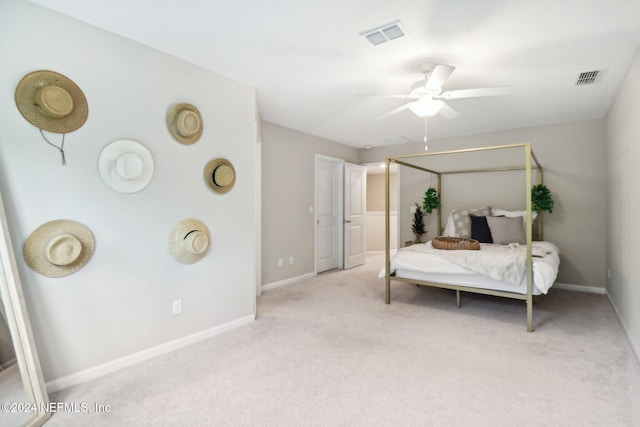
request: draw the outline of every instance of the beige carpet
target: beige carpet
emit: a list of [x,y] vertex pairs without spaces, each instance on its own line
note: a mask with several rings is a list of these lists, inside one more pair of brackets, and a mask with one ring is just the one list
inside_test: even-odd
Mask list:
[[268,291],[259,300],[258,318],[255,323],[108,376],[51,395],[53,401],[110,404],[111,413],[56,413],[49,422],[50,426],[592,426],[640,426],[640,369],[606,296],[554,290],[534,307],[535,333],[526,333],[525,306],[522,302],[491,297],[464,295],[462,308],[456,308],[454,292],[399,283],[392,284],[392,305],[384,305],[384,282],[376,277],[383,259],[376,255],[364,266],[347,271],[326,272],[313,279]]

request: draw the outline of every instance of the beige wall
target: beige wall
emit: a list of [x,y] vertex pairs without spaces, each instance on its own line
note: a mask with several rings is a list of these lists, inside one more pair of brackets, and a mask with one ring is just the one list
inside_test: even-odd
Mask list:
[[[366,218],[367,222],[366,235],[366,248],[367,252],[385,252],[385,217],[384,212],[377,211],[375,212],[368,212]],[[398,237],[397,232],[398,228],[397,223],[397,215],[393,211],[390,217],[390,250],[395,250],[398,246]]]
[[[0,79],[0,183],[15,253],[21,254],[24,241],[37,227],[50,220],[69,219],[84,223],[95,235],[96,249],[89,263],[77,273],[58,279],[46,278],[30,269],[19,255],[17,262],[45,379],[56,380],[117,361],[124,364],[123,358],[239,320],[251,321],[255,307],[255,236],[256,184],[255,89],[142,45],[22,0],[3,0],[0,18],[0,55],[3,64]],[[50,69],[67,75],[83,90],[89,105],[88,121],[79,129],[65,136],[66,166],[61,166],[59,153],[44,142],[37,129],[21,117],[12,98],[17,84],[26,73],[40,69]],[[132,139],[148,147],[156,165],[151,183],[139,193],[125,194],[116,192],[102,182],[97,165],[101,150],[113,140]],[[167,244],[169,233],[176,223],[191,216],[202,220],[212,233],[212,244],[206,257],[193,265],[184,265],[171,258]],[[173,139],[164,122],[169,105],[179,102],[191,102],[199,108],[205,126],[201,139],[193,145],[183,145]],[[219,156],[230,160],[238,173],[234,189],[225,195],[215,194],[206,186],[202,173],[207,162]],[[178,317],[172,314],[172,301],[181,298],[183,311]],[[58,142],[60,135],[49,135]]]
[[[367,211],[385,211],[385,174],[367,174]],[[392,173],[388,175],[390,184],[389,188],[390,210],[395,212],[397,209],[397,194],[398,182],[397,173]]]
[[[315,168],[315,158],[316,154],[342,159],[355,164],[359,164],[359,150],[263,121],[261,125],[262,145],[262,284],[265,285],[314,272],[314,214],[309,210],[314,204]],[[282,258],[288,262],[290,256],[294,256],[294,265],[284,262],[284,267],[277,267],[277,259]]]
[[610,278],[607,285],[607,291],[621,318],[637,357],[640,361],[640,287],[640,265],[638,261],[640,250],[637,243],[640,239],[640,229],[636,223],[640,209],[640,170],[637,166],[640,162],[640,122],[637,117],[640,112],[640,101],[638,97],[640,90],[640,54],[638,54],[632,64],[612,106],[606,120],[607,150],[607,171],[608,181],[606,205],[602,209],[607,211],[607,238],[606,245],[607,261],[610,271]]
[[[377,252],[385,250],[385,174],[367,174],[367,216],[366,243],[368,252]],[[393,213],[397,210],[398,190],[398,180],[397,173],[389,173],[389,195],[390,209]],[[397,215],[393,214],[390,219],[390,237],[391,249],[397,249]]]
[[[544,168],[544,181],[553,193],[555,208],[552,214],[545,214],[544,221],[545,239],[556,243],[561,251],[561,264],[557,282],[603,288],[606,282],[605,221],[606,192],[605,133],[604,120],[590,120],[581,122],[432,141],[430,145],[431,152],[463,148],[510,144],[521,142],[530,142],[539,161]],[[485,204],[512,209],[524,209],[524,177],[499,174],[489,177],[476,174],[471,176],[461,176],[451,180],[443,190],[443,214],[453,207],[464,208]],[[415,201],[421,200],[425,190],[432,182],[429,175],[401,167],[399,172],[400,190],[399,210],[401,241],[412,239],[411,226],[411,216],[406,214]],[[380,161],[389,156],[418,153],[423,150],[421,143],[362,151],[362,161],[366,163]],[[475,156],[463,166],[477,165],[482,166],[497,159],[504,164],[511,160],[500,156]],[[425,220],[428,239],[438,235],[435,214]],[[441,165],[446,166],[448,161],[443,159]]]
[[[594,208],[605,205],[606,176],[605,171],[605,132],[604,119],[431,141],[431,151],[531,142],[537,158],[544,168],[544,181],[553,193],[555,208],[552,214],[544,214],[545,239],[556,243],[561,251],[561,265],[557,282],[603,288],[606,282],[605,225],[605,210]],[[263,285],[313,272],[313,215],[308,212],[313,203],[314,157],[316,153],[344,159],[356,163],[370,163],[382,161],[388,156],[421,152],[423,144],[411,144],[360,151],[265,122],[263,124]],[[443,182],[443,214],[454,208],[468,208],[487,204],[507,209],[524,209],[524,174],[517,172],[448,176]],[[416,202],[420,203],[427,188],[437,183],[431,175],[400,167],[398,178],[400,191],[398,206],[400,242],[412,240],[410,207]],[[498,160],[501,165],[511,165],[522,160],[522,151],[496,155],[476,155],[458,160],[440,158],[437,167],[457,164],[466,167],[489,164]],[[427,233],[422,239],[431,239],[439,234],[436,214],[425,218]],[[277,258],[288,259],[292,254],[297,260],[293,266],[277,267]],[[375,191],[367,197],[373,201],[381,191]],[[369,179],[368,187],[376,188],[375,179]],[[291,234],[305,238],[291,238]]]

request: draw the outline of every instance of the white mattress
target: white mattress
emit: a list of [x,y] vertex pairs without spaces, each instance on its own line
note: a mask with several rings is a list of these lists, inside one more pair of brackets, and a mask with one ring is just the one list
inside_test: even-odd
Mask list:
[[[449,259],[445,259],[437,255],[438,250],[431,249],[431,242],[426,242],[424,249],[419,246],[415,248],[410,247],[400,249],[391,261],[391,272],[400,277],[409,279],[495,290],[524,294],[527,292],[526,270],[522,273],[519,281],[504,281],[456,264]],[[533,257],[533,295],[546,294],[553,284],[557,276],[559,264],[559,250],[555,244],[548,242],[533,242],[534,253],[541,252],[546,253],[543,258]],[[480,253],[485,249],[482,255],[486,257],[491,247],[501,245],[487,245],[483,244],[480,251],[460,251],[470,253]],[[385,277],[385,271],[384,266],[379,275],[381,278]],[[442,251],[446,252],[458,252],[456,251]],[[523,247],[513,249],[523,249]]]

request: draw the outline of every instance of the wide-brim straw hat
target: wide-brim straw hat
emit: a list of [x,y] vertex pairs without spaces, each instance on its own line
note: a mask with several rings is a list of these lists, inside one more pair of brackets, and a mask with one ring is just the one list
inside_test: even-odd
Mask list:
[[15,101],[19,111],[26,120],[38,128],[55,133],[65,133],[73,131],[79,128],[86,122],[88,115],[88,106],[86,98],[81,89],[70,79],[63,75],[56,72],[45,70],[38,70],[24,76],[17,86],[15,94]]
[[116,191],[124,193],[132,193],[140,191],[146,187],[150,182],[154,172],[154,161],[151,152],[144,146],[136,141],[128,140],[117,140],[107,145],[102,151],[99,157],[98,166],[101,178],[107,185]]
[[185,103],[181,103],[171,106],[167,113],[166,120],[167,126],[170,132],[177,141],[183,144],[188,145],[195,143],[201,137],[203,130],[203,123],[201,115],[198,109],[191,104]]
[[56,278],[69,275],[77,271],[87,264],[94,252],[95,242],[92,232],[83,224],[70,220],[55,220],[39,226],[27,239],[24,246],[23,253],[26,262],[31,269],[45,276]]
[[169,250],[174,259],[184,264],[192,264],[200,260],[207,254],[210,244],[211,237],[208,227],[200,220],[193,218],[187,218],[176,224],[170,233],[168,242]]
[[229,192],[233,187],[235,183],[236,177],[235,169],[229,160],[222,158],[218,158],[208,162],[204,170],[204,178],[207,185],[215,192],[222,194]]

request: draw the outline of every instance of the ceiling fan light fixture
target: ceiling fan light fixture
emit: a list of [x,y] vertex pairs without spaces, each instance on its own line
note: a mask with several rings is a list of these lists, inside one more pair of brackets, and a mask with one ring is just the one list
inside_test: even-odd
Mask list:
[[435,100],[429,97],[423,97],[409,106],[410,110],[419,117],[426,117],[433,116],[438,113],[441,108],[443,107],[444,103],[443,101]]

